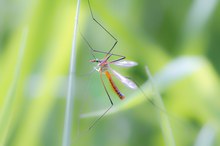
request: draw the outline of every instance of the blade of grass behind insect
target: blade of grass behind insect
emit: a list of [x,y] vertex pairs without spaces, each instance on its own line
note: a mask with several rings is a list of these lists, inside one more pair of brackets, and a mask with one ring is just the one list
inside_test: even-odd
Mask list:
[[215,138],[216,134],[216,130],[211,123],[208,123],[204,125],[200,131],[195,142],[194,146],[212,146],[214,143]]
[[63,141],[62,145],[65,146],[69,146],[70,144],[71,131],[72,119],[73,108],[74,102],[73,103],[74,84],[75,78],[73,73],[75,72],[75,66],[76,46],[76,41],[78,25],[78,21],[80,6],[80,0],[78,0],[77,3],[75,19],[74,31],[72,45],[72,49],[70,65],[70,69],[68,83],[67,97],[66,104],[65,118],[64,125],[63,137]]
[[206,28],[208,24],[209,26],[209,20],[212,19],[213,15],[218,4],[218,1],[216,0],[212,0],[208,1],[204,0],[195,0],[190,7],[189,11],[182,29],[182,43],[180,43],[179,48],[180,48],[178,52],[181,54],[192,54],[192,53],[196,54],[200,53],[199,54],[205,53],[207,51],[209,42],[206,40],[209,40],[208,37],[205,27]]
[[[29,39],[27,48],[32,48],[27,50],[24,60],[25,64],[25,68],[22,73],[24,79],[22,81],[25,79],[24,86],[25,96],[21,92],[19,96],[24,98],[25,102],[22,104],[18,104],[19,108],[25,106],[25,112],[20,112],[18,116],[22,117],[18,125],[15,126],[16,130],[10,140],[8,145],[29,145],[33,146],[44,145],[61,145],[62,141],[63,118],[62,114],[56,114],[56,117],[58,120],[53,121],[49,119],[51,115],[56,107],[58,100],[62,105],[63,103],[59,101],[64,101],[64,99],[56,98],[61,96],[58,94],[60,90],[60,79],[66,72],[69,63],[68,59],[63,58],[69,58],[70,54],[72,38],[73,25],[73,21],[71,21],[74,15],[74,9],[67,4],[67,7],[63,7],[59,3],[57,6],[59,11],[54,11],[48,10],[49,16],[54,18],[48,19],[39,20],[39,24],[44,23],[50,24],[45,28],[50,28],[50,30],[45,32],[43,36],[38,30],[42,28],[41,25],[32,22],[42,18],[45,14],[40,11],[46,11],[49,6],[50,8],[50,3],[46,3],[42,2],[39,6],[40,7],[44,6],[44,10],[40,9],[36,9],[36,17],[31,22]],[[34,61],[36,59],[38,63],[43,62],[39,70],[33,74],[33,70],[36,67]],[[45,41],[41,42],[38,38],[43,38],[41,37],[45,37]],[[44,50],[40,54],[35,52],[39,50],[41,51]],[[37,82],[32,78],[37,78]],[[56,133],[56,138],[52,135]],[[37,45],[40,43],[40,46]],[[36,29],[32,29],[36,27]],[[52,126],[53,128],[49,127]]]
[[7,124],[9,123],[11,108],[11,104],[13,103],[15,95],[14,97],[14,95],[16,88],[18,85],[18,81],[21,69],[21,67],[23,59],[24,52],[25,50],[28,33],[28,29],[26,28],[24,28],[22,33],[22,37],[20,47],[19,49],[17,63],[15,67],[14,78],[11,85],[5,98],[6,98],[5,103],[3,106],[0,117],[0,142],[3,146],[4,145],[7,134]]
[[165,143],[168,146],[175,146],[175,143],[174,136],[173,136],[171,127],[168,116],[165,112],[162,112],[167,110],[165,108],[165,107],[162,100],[161,96],[158,89],[157,88],[154,82],[154,80],[148,68],[149,67],[146,67],[146,71],[152,86],[154,93],[155,91],[155,96],[154,100],[156,105],[159,106],[163,111],[162,111],[159,110],[158,109],[158,114],[160,118],[160,121],[159,119],[161,126],[162,130]]

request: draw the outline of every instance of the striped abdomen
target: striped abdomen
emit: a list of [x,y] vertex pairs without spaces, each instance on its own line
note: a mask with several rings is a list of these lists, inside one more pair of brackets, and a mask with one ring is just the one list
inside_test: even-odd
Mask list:
[[119,90],[113,81],[111,76],[109,72],[107,71],[105,71],[105,73],[112,87],[115,92],[119,97],[120,99],[124,99],[125,97]]

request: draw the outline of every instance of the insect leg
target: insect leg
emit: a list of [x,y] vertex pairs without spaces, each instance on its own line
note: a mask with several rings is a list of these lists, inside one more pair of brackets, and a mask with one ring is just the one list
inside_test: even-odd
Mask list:
[[130,77],[125,77],[128,79],[132,80],[137,86],[139,90],[142,94],[145,98],[146,96],[147,101],[155,108],[158,110],[159,110],[167,114],[167,111],[166,111],[160,107],[156,104],[155,103],[152,99],[148,98],[147,96],[141,87],[135,80]]
[[90,2],[90,0],[88,0],[88,3],[91,15],[92,18],[102,29],[112,37],[115,41],[113,45],[109,51],[106,53],[108,54],[112,53],[111,52],[114,48],[118,42],[118,40],[104,27],[100,22],[96,20],[93,14]]
[[[93,49],[89,42],[88,41],[82,33],[81,32],[81,36],[91,50],[93,52],[105,54],[109,54],[113,56],[117,56],[121,58],[118,59],[122,60],[126,58],[125,56],[117,54],[107,52]],[[92,52],[92,54],[95,59],[95,56]],[[115,60],[118,61],[120,60]]]
[[100,78],[105,91],[107,95],[111,105],[110,106],[99,118],[95,120],[91,126],[89,127],[89,131],[90,130],[94,127],[97,122],[99,122],[99,120],[101,120],[105,115],[112,107],[113,106],[113,102],[108,92],[104,82],[102,78],[102,74],[100,71]]

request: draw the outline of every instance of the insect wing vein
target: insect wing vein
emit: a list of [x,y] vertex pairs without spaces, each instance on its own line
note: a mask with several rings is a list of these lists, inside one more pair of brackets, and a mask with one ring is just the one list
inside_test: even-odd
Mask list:
[[123,83],[130,88],[135,89],[137,88],[137,86],[134,82],[127,78],[123,76],[117,72],[115,70],[111,69],[114,75]]
[[133,61],[127,61],[123,60],[121,61],[111,62],[115,65],[125,67],[132,67],[137,65],[137,63]]

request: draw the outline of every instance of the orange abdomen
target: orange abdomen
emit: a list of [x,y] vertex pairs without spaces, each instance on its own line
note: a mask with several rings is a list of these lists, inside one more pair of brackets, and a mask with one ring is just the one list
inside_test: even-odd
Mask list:
[[111,76],[109,72],[107,71],[105,71],[105,73],[112,87],[115,92],[119,97],[121,100],[125,98],[125,97],[119,90],[113,81]]

